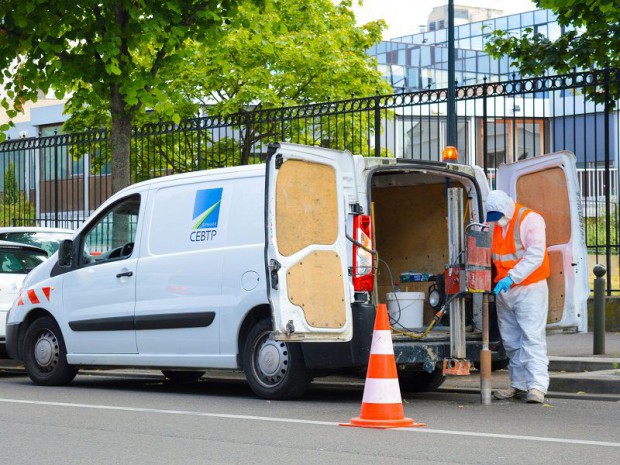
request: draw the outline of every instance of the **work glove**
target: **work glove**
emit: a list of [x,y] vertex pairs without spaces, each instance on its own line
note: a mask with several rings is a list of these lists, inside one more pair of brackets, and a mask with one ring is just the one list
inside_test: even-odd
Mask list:
[[506,277],[500,280],[495,287],[493,292],[497,295],[501,292],[507,291],[511,286],[514,282],[512,278],[510,276],[506,276]]

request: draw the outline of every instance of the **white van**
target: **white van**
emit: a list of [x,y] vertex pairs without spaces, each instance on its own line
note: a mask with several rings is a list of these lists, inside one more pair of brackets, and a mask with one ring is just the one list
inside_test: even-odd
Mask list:
[[[71,382],[80,366],[125,366],[160,368],[171,380],[197,380],[208,368],[243,369],[250,386],[258,396],[275,399],[301,396],[313,378],[343,368],[366,366],[375,318],[375,302],[383,302],[403,272],[418,271],[442,277],[449,258],[446,188],[461,188],[465,199],[463,224],[479,223],[484,219],[483,202],[489,187],[481,169],[458,164],[362,157],[327,149],[283,143],[271,146],[266,165],[235,167],[164,177],[133,185],[114,195],[60,248],[59,253],[30,274],[8,317],[7,344],[10,357],[24,361],[28,375],[36,384],[55,385]],[[497,171],[497,184],[520,202],[541,212],[546,218],[551,265],[549,327],[585,329],[588,288],[585,250],[573,154],[563,152],[503,166]],[[443,380],[442,361],[450,356],[450,325],[440,325],[421,340],[399,330],[395,321],[394,344],[402,388],[420,391],[436,388]],[[477,362],[481,346],[480,311],[467,297],[466,358]],[[438,282],[400,282],[401,290],[427,292]],[[374,277],[371,254],[351,241],[375,248],[381,263]],[[498,360],[505,358],[496,332],[490,344]],[[425,303],[425,325],[436,312]]]

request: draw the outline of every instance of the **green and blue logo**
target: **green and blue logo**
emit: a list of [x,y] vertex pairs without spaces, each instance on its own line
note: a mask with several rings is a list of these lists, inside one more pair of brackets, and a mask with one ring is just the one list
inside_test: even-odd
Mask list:
[[215,189],[198,190],[196,194],[194,206],[193,219],[194,223],[193,230],[217,228],[219,219],[220,207],[222,199],[223,188],[213,188]]

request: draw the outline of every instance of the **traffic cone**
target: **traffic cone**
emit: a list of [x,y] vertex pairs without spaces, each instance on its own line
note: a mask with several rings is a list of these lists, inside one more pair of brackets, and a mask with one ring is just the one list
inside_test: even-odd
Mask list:
[[382,429],[404,427],[425,426],[425,424],[416,423],[410,418],[405,418],[398,379],[387,309],[386,304],[378,304],[366,379],[360,416],[351,419],[349,423],[344,423],[340,426],[350,426]]

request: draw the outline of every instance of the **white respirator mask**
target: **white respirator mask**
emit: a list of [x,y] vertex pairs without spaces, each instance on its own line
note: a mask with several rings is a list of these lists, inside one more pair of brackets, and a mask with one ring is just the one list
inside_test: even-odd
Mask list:
[[509,223],[509,219],[505,216],[503,216],[495,223],[501,227],[503,228],[504,227]]

